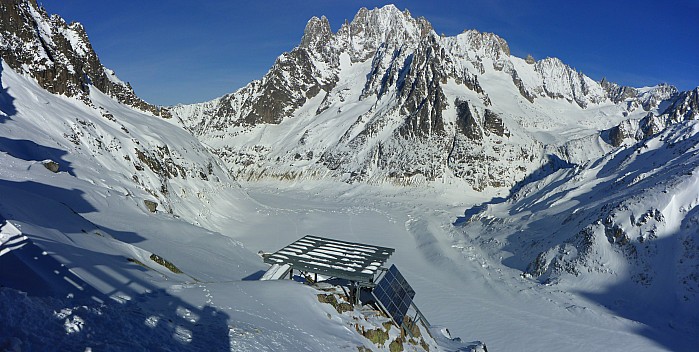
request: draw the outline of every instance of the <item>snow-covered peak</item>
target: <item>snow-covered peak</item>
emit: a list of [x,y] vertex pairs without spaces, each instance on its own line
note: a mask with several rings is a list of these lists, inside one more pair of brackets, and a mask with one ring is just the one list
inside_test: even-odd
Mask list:
[[564,98],[570,101],[574,101],[583,108],[588,106],[589,103],[597,104],[607,99],[605,92],[599,84],[588,77],[567,65],[557,58],[548,57],[538,61],[533,65],[536,72],[540,74],[543,79],[543,87],[546,94],[552,98]]
[[606,92],[609,98],[616,103],[625,103],[627,111],[632,111],[639,107],[646,111],[657,109],[662,102],[670,100],[678,94],[678,90],[673,86],[663,83],[653,86],[636,88],[625,86],[621,86],[615,83],[609,81],[604,77],[599,83]]
[[324,15],[320,18],[313,16],[308,22],[304,31],[303,37],[299,46],[305,48],[313,48],[320,49],[324,45],[326,45],[332,36],[332,31],[328,20]]
[[365,8],[361,8],[350,23],[343,24],[336,35],[340,46],[349,52],[354,62],[362,62],[372,55],[382,45],[393,47],[409,46],[414,47],[423,38],[431,34],[435,34],[430,23],[424,18],[413,18],[408,10],[401,12],[395,5],[386,5],[386,6],[369,10]]
[[660,103],[669,99],[678,94],[677,88],[671,85],[664,83],[662,83],[654,86],[638,88],[638,98],[645,104],[643,105],[647,107],[646,110],[657,108]]
[[482,32],[473,29],[466,30],[454,37],[448,37],[444,38],[445,46],[450,47],[453,52],[460,54],[465,54],[469,52],[478,54],[484,57],[488,57],[494,60],[498,59],[501,55],[510,56],[510,51],[509,46],[505,40],[493,33]]
[[398,37],[393,37],[393,35],[406,35],[410,37],[415,38],[425,34],[432,29],[431,25],[425,18],[413,18],[408,10],[402,12],[394,5],[386,5],[386,6],[369,10],[366,8],[361,8],[354,17],[349,25],[352,35],[358,35],[363,33],[365,37],[370,37],[379,38],[386,42],[392,39],[402,39]]

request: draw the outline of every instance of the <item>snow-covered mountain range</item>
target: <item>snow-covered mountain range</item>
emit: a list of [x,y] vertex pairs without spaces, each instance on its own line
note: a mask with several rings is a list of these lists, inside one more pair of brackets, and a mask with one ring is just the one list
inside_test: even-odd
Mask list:
[[[367,333],[386,326],[384,321],[359,310],[344,313],[319,300],[317,290],[290,282],[251,281],[265,266],[253,252],[279,248],[307,233],[397,247],[395,259],[419,294],[415,298],[426,314],[467,339],[480,339],[499,350],[584,350],[593,341],[603,341],[609,349],[690,350],[699,342],[694,334],[699,325],[699,88],[684,92],[665,84],[641,88],[626,87],[604,80],[597,82],[555,58],[519,58],[511,55],[506,41],[494,34],[468,30],[454,37],[439,36],[428,21],[392,6],[360,11],[334,33],[325,17],[310,19],[299,46],[280,56],[266,76],[228,95],[199,104],[159,107],[146,103],[99,61],[82,26],[48,14],[33,0],[13,0],[0,3],[0,313],[0,350],[77,349],[88,347],[121,350],[168,348],[174,350],[286,350],[305,345],[311,350],[390,350],[389,343],[376,344]],[[438,329],[421,344],[405,344],[406,349],[468,350],[475,347],[441,337]],[[385,338],[399,339],[397,329],[387,329]]]
[[580,163],[602,156],[627,138],[641,138],[657,132],[668,124],[696,117],[696,110],[686,107],[697,102],[697,91],[680,93],[673,87],[665,85],[640,89],[620,86],[606,81],[596,82],[555,58],[523,59],[511,55],[506,41],[494,34],[468,30],[454,37],[439,36],[425,18],[413,18],[409,12],[389,5],[372,10],[362,9],[334,34],[326,18],[312,18],[307,25],[299,46],[280,56],[266,75],[235,92],[205,103],[172,107],[190,130],[222,157],[234,174],[243,179],[275,178],[286,179],[330,178],[347,182],[414,184],[434,181],[457,182],[462,180],[475,189],[510,187],[548,162],[550,154],[571,163]]

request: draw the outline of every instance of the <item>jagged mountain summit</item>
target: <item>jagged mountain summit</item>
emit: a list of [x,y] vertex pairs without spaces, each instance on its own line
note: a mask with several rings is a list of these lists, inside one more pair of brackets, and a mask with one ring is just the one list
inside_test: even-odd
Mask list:
[[328,178],[350,182],[414,184],[433,181],[456,182],[462,180],[475,189],[510,187],[550,161],[550,154],[573,164],[603,155],[627,138],[638,136],[634,128],[654,132],[673,121],[696,118],[696,109],[677,116],[674,104],[683,99],[691,101],[692,92],[678,93],[674,87],[663,85],[645,88],[622,87],[605,80],[597,82],[555,58],[523,59],[511,55],[506,41],[494,34],[468,30],[454,37],[439,36],[425,18],[413,18],[407,10],[400,12],[393,4],[371,10],[362,9],[334,34],[326,18],[312,18],[307,25],[299,46],[279,57],[266,75],[235,92],[205,103],[178,106],[171,108],[184,122],[186,126],[226,161],[229,168],[242,179],[275,178],[287,179]]

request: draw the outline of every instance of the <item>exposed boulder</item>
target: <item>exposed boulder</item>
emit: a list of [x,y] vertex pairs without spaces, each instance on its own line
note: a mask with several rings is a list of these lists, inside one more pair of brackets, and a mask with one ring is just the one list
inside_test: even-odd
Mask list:
[[155,213],[157,210],[158,203],[150,200],[143,200],[144,204],[148,210],[152,213]]
[[59,170],[59,164],[56,162],[52,160],[46,160],[42,162],[42,164],[45,168],[54,173],[57,173]]

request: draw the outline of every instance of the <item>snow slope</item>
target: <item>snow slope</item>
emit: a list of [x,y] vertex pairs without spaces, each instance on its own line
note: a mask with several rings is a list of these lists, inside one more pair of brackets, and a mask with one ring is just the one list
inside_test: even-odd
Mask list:
[[507,199],[494,200],[468,210],[459,222],[465,246],[485,249],[491,258],[497,258],[505,266],[522,272],[523,277],[556,290],[580,297],[584,301],[603,307],[612,314],[643,324],[637,332],[654,340],[669,350],[691,350],[697,345],[696,332],[699,327],[699,248],[697,207],[699,203],[698,170],[699,124],[695,121],[686,121],[674,125],[657,135],[583,165],[570,165],[565,169],[541,174],[531,182],[513,190]]

